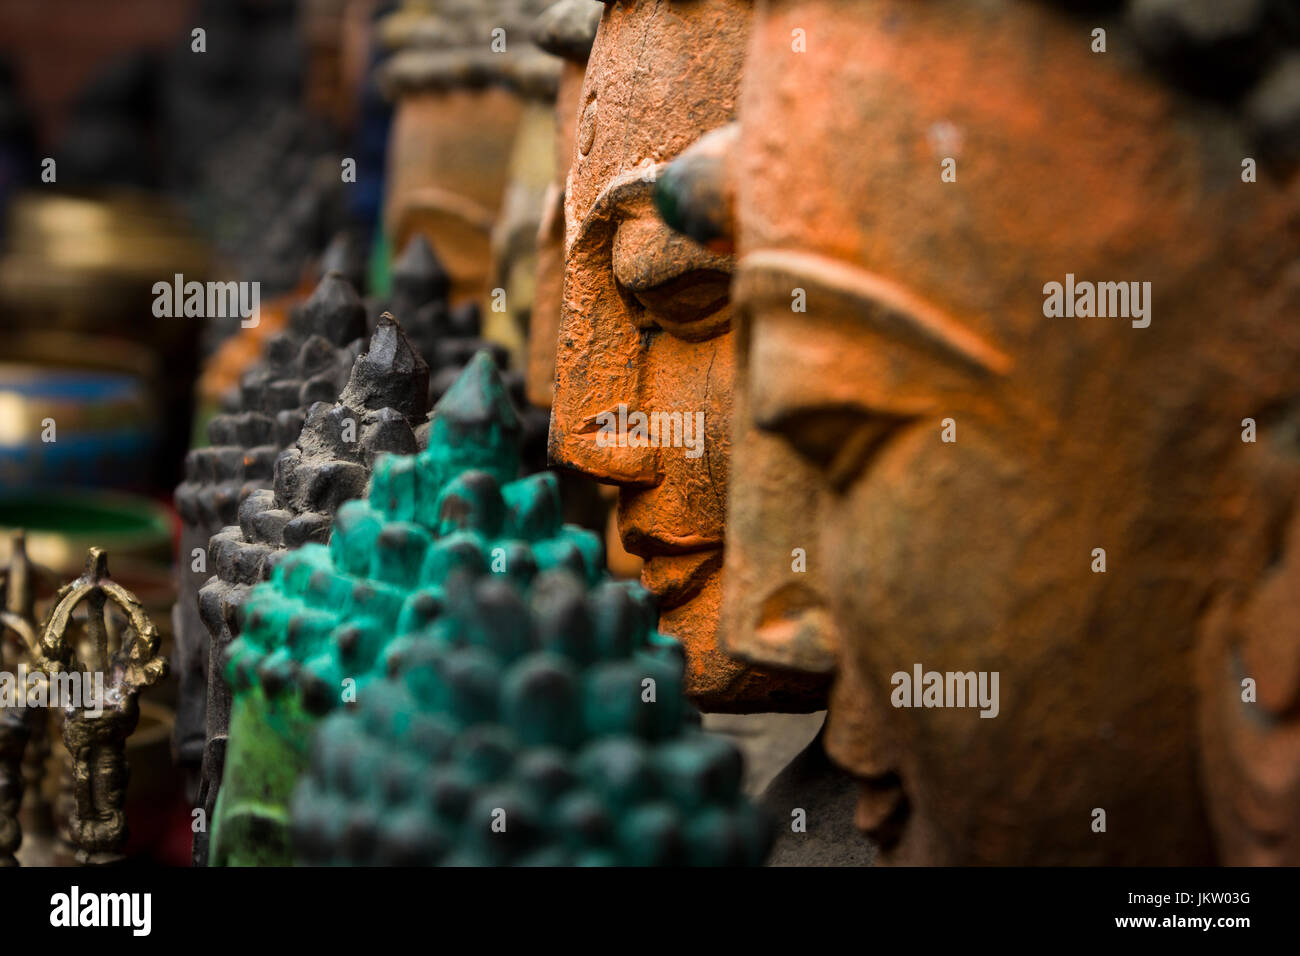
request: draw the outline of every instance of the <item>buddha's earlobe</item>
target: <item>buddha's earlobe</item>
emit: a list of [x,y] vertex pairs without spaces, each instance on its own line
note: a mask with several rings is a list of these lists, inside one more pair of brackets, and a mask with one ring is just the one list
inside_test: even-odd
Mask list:
[[654,196],[657,209],[666,224],[719,254],[732,254],[734,250],[734,202],[735,188],[731,162],[739,135],[739,124],[734,122],[707,133],[669,164],[656,185]]

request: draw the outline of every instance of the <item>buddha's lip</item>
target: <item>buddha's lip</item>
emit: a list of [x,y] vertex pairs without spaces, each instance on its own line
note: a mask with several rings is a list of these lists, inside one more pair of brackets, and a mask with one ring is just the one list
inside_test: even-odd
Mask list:
[[706,582],[721,569],[722,553],[720,547],[682,554],[658,555],[647,557],[642,569],[641,584],[655,595],[661,611],[669,610],[684,604],[698,594]]
[[643,558],[650,558],[661,556],[682,555],[718,549],[722,546],[722,538],[693,534],[678,535],[657,531],[649,531],[634,527],[626,527],[621,530],[624,547],[631,553]]

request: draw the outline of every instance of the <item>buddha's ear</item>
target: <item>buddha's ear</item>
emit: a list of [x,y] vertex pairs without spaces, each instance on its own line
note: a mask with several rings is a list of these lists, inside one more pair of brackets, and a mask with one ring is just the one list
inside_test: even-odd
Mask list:
[[707,133],[680,154],[660,176],[655,189],[655,204],[665,223],[673,229],[683,233],[716,253],[728,255],[734,253],[734,194],[733,160],[739,133],[739,123],[733,122]]
[[1250,589],[1219,593],[1202,619],[1196,660],[1199,695],[1199,728],[1202,783],[1221,861],[1230,865],[1300,865],[1300,508],[1288,515],[1280,549]]

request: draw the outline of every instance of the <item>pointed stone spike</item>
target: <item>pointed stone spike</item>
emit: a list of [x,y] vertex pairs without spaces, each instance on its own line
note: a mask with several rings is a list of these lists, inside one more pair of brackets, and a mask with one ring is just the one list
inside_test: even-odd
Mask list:
[[294,329],[303,338],[313,335],[319,335],[336,345],[344,345],[364,335],[366,331],[365,306],[350,282],[339,272],[329,272],[321,279],[310,297],[294,317]]
[[417,233],[408,243],[392,268],[392,285],[395,302],[405,309],[414,309],[433,301],[445,299],[450,289],[450,279],[426,238]]
[[335,234],[321,258],[319,273],[321,278],[332,272],[337,272],[347,279],[357,291],[363,290],[366,278],[366,260],[365,251],[357,235],[347,230],[343,230]]
[[429,371],[427,364],[414,347],[402,328],[388,312],[380,316],[366,352],[357,359],[340,400],[345,405],[362,411],[377,411],[383,408],[394,408],[413,423],[423,419],[426,411]]
[[489,352],[483,349],[473,356],[463,371],[438,402],[434,412],[439,420],[453,426],[477,430],[494,424],[513,436],[521,430],[520,420],[510,400],[508,391]]

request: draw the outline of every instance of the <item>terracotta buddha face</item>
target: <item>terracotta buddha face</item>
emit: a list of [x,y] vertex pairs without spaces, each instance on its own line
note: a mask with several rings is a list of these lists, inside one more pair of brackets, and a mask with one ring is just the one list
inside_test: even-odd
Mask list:
[[402,249],[417,232],[427,237],[452,277],[452,304],[479,300],[486,294],[491,256],[490,237],[508,175],[510,154],[523,108],[518,94],[499,85],[481,88],[420,90],[402,94],[396,104],[390,140],[388,197],[385,212],[394,249]]
[[[954,0],[770,0],[759,5],[743,87],[735,158],[737,358],[744,423],[769,442],[770,455],[733,458],[732,489],[771,488],[782,453],[812,483],[807,562],[824,576],[836,638],[800,653],[756,629],[731,646],[755,663],[835,662],[827,749],[863,782],[857,818],[893,863],[1098,863],[1297,862],[1300,771],[1294,716],[1300,695],[1300,616],[1294,608],[1300,545],[1291,508],[1300,480],[1296,435],[1300,297],[1300,187],[1276,173],[1243,183],[1241,161],[1255,151],[1230,116],[1211,112],[1144,69],[1113,30],[1110,54],[1090,52],[1091,25],[1048,4]],[[1056,310],[1049,284],[1121,282],[1133,297],[1106,317]],[[917,672],[984,674],[993,706],[959,706],[945,679],[937,707],[902,682]],[[727,547],[756,556],[791,544],[733,513]],[[1243,703],[1243,678],[1257,681],[1258,701]],[[1258,441],[1242,441],[1246,418],[1258,422]],[[807,53],[791,48],[801,30]]]
[[384,219],[392,249],[401,250],[415,233],[424,234],[450,276],[452,305],[482,300],[488,293],[493,251],[491,237],[512,171],[512,157],[527,103],[523,92],[534,52],[528,40],[531,24],[546,0],[479,0],[453,3],[410,0],[378,21],[378,37],[392,52],[379,71],[380,86],[395,100],[389,140]]
[[[782,688],[727,656],[718,646],[718,635],[733,369],[730,303],[731,260],[672,231],[658,218],[653,205],[654,183],[663,165],[703,134],[733,118],[752,4],[746,0],[694,0],[685,2],[607,3],[589,60],[579,106],[575,149],[565,191],[566,267],[551,433],[552,460],[619,486],[618,527],[627,550],[646,559],[641,580],[660,600],[660,630],[682,640],[688,656],[687,692],[706,710],[784,709]],[[636,414],[680,417],[683,427],[638,437]]]

